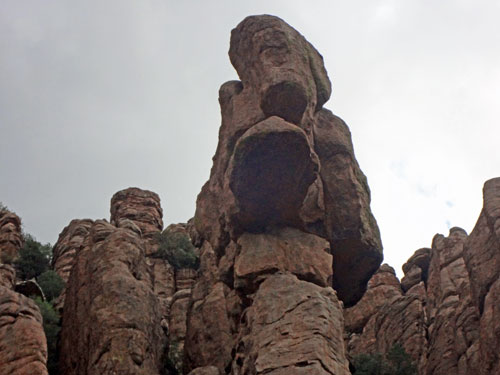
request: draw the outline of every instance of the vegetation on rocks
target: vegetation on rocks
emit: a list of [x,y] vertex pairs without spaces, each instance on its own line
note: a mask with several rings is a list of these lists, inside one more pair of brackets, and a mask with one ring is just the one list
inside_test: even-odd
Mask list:
[[58,373],[58,363],[57,340],[60,329],[60,317],[59,315],[50,302],[44,301],[39,297],[35,297],[35,301],[39,308],[43,319],[43,327],[47,341],[48,358],[47,361],[47,368],[50,375],[54,375]]
[[167,260],[175,269],[189,268],[196,269],[199,267],[199,258],[195,252],[195,248],[191,242],[190,238],[185,234],[181,232],[175,232],[165,231],[157,235],[159,246],[157,251],[151,256]]
[[14,263],[18,278],[25,280],[36,278],[49,269],[52,252],[52,248],[50,244],[46,244],[44,245],[39,242],[32,236],[28,234],[24,234],[24,245],[19,251],[19,258]]
[[410,356],[399,343],[395,343],[391,348],[384,358],[380,353],[370,354],[361,354],[354,357],[353,364],[354,368],[353,375],[417,375],[417,369]]

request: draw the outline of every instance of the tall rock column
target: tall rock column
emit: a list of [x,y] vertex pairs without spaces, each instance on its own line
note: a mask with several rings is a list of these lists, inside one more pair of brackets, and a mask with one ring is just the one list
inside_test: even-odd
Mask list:
[[17,215],[9,211],[0,209],[0,347],[0,375],[22,375],[26,374],[41,375],[47,375],[47,347],[42,318],[38,307],[34,301],[14,291],[15,277],[14,268],[8,264],[2,264],[6,260],[12,261],[16,258],[22,245],[21,220]]
[[[161,212],[155,204],[150,211],[151,205],[145,204],[144,213],[139,203],[130,208],[123,199],[114,199],[126,195],[120,191],[112,200],[112,220],[116,226],[103,220],[96,221],[92,224],[80,250],[77,252],[67,285],[60,342],[60,370],[62,374],[163,374],[168,338],[162,327],[162,314],[159,300],[154,292],[152,271],[146,260],[146,253],[151,243],[151,221],[157,229],[162,217],[152,219],[151,212]],[[133,189],[133,195],[144,202],[150,192]],[[141,237],[144,229],[147,234],[146,240]]]
[[500,355],[498,349],[500,345],[500,224],[500,177],[485,182],[483,190],[483,208],[476,224],[465,243],[464,250],[465,262],[470,275],[473,302],[480,317],[479,339],[480,351],[480,373],[485,375],[500,373]]
[[370,277],[377,269],[382,259],[382,250],[378,228],[369,207],[370,195],[366,180],[355,159],[349,130],[344,122],[323,107],[330,95],[331,87],[321,56],[305,38],[279,18],[265,15],[247,17],[232,31],[229,57],[241,80],[224,83],[219,92],[222,120],[218,144],[210,177],[198,197],[194,222],[201,251],[201,264],[197,281],[193,288],[187,326],[185,360],[186,371],[214,365],[222,373],[242,374],[349,373],[343,342],[343,320],[340,299],[350,306],[361,298]]

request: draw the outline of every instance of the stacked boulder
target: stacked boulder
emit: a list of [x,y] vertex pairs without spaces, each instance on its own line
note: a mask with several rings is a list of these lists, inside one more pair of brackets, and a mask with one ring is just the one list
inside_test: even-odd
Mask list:
[[349,130],[344,122],[322,106],[330,97],[331,87],[321,56],[305,38],[279,18],[266,15],[247,17],[232,31],[229,56],[241,80],[224,83],[219,91],[222,119],[218,144],[210,177],[198,197],[194,225],[201,256],[200,270],[192,292],[185,347],[185,371],[194,373],[271,374],[349,374],[344,350],[342,304],[352,305],[360,299],[372,274],[376,271],[382,259],[382,250],[378,228],[370,210],[370,195],[366,180],[355,159]]

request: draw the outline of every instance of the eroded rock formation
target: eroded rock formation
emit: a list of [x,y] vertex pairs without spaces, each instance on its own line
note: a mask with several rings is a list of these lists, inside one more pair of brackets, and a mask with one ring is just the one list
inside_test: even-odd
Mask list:
[[82,248],[77,254],[68,282],[61,334],[60,369],[63,374],[160,374],[163,368],[163,358],[166,347],[166,337],[161,327],[161,314],[159,302],[153,292],[153,283],[149,268],[146,263],[144,242],[138,233],[128,228],[118,228],[102,220],[98,220],[92,226]]
[[16,214],[5,209],[0,209],[0,263],[4,263],[11,262],[17,258],[19,250],[23,245],[23,240],[21,228],[21,220]]
[[485,182],[483,209],[475,227],[469,236],[460,228],[451,228],[448,237],[439,234],[434,237],[431,249],[424,248],[416,251],[403,267],[404,276],[400,284],[388,267],[384,264],[370,281],[367,292],[356,305],[345,310],[346,328],[348,351],[351,357],[361,353],[386,353],[394,343],[400,343],[417,363],[420,375],[471,374],[495,374],[500,372],[500,361],[497,348],[500,343],[499,285],[500,267],[500,177]]
[[224,83],[219,91],[222,119],[218,144],[210,177],[198,197],[194,223],[195,241],[201,248],[201,266],[192,292],[185,344],[185,371],[215,366],[220,373],[245,374],[349,374],[342,335],[343,320],[339,298],[348,306],[360,300],[370,277],[381,263],[382,251],[378,228],[369,207],[370,195],[366,180],[355,159],[349,130],[344,122],[322,106],[330,97],[331,87],[321,56],[302,36],[279,18],[271,16],[252,16],[245,19],[232,31],[229,56],[241,80]]

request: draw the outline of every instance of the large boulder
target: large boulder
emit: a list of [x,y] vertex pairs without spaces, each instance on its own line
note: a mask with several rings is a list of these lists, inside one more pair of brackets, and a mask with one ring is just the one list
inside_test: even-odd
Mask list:
[[0,286],[0,375],[48,375],[46,366],[47,360],[47,345],[42,323],[42,317],[38,308],[34,301],[25,296],[15,292],[4,286]]

